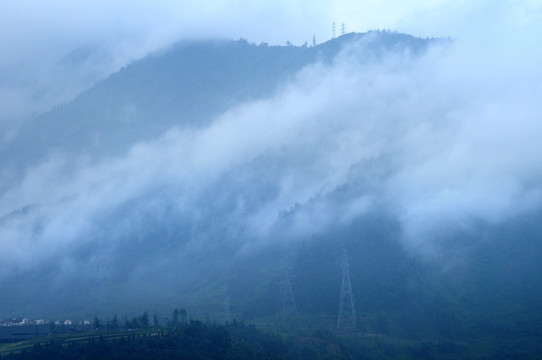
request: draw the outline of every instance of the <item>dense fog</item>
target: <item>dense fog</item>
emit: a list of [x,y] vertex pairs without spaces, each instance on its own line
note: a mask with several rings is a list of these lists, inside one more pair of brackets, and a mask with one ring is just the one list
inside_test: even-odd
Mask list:
[[[316,60],[291,75],[268,96],[233,104],[226,111],[211,115],[204,125],[179,124],[143,141],[136,138],[125,152],[96,156],[89,150],[71,151],[58,147],[36,149],[38,157],[21,168],[0,165],[0,283],[15,284],[24,276],[45,281],[51,292],[70,284],[116,283],[118,292],[146,285],[163,298],[180,296],[163,284],[201,277],[190,265],[197,262],[200,268],[217,268],[233,259],[249,257],[269,246],[296,244],[378,212],[397,221],[401,243],[414,256],[430,261],[440,258],[444,267],[450,254],[487,239],[487,230],[540,211],[542,203],[540,158],[542,78],[542,56],[536,24],[523,18],[515,26],[502,22],[498,33],[476,32],[465,38],[433,40],[420,53],[408,45],[380,49],[393,33],[373,32],[341,41],[341,51],[329,61]],[[9,151],[14,138],[33,144],[36,140],[14,127],[0,136],[2,156],[18,156]],[[76,73],[90,78],[77,84],[79,91],[114,67],[106,60],[102,69],[83,67]],[[17,92],[10,93],[5,104],[18,106]],[[31,100],[21,93],[23,108]],[[193,96],[203,99],[209,94],[202,92]],[[102,59],[87,62],[95,67]],[[47,131],[61,131],[51,126]]]

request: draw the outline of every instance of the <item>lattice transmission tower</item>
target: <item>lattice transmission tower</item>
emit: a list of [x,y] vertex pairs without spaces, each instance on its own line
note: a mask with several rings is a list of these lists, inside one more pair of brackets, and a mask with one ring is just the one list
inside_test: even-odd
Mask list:
[[349,268],[348,257],[347,250],[344,250],[342,257],[342,280],[340,296],[340,301],[338,319],[337,327],[339,328],[347,323],[350,323],[352,327],[356,328],[356,314],[352,291]]
[[225,321],[226,324],[232,322],[231,311],[230,312],[231,302],[231,298],[229,294],[226,297],[224,304],[225,306],[224,311],[225,311],[224,315]]
[[288,268],[284,268],[280,283],[280,291],[278,308],[278,312],[280,317],[282,321],[286,321],[287,318],[297,315],[297,309],[294,297]]
[[105,242],[103,238],[104,237],[100,237],[97,244],[96,252],[94,262],[95,260],[96,271],[95,276],[97,288],[96,289],[96,304],[98,308],[97,310],[99,314],[106,301],[107,273],[107,254]]

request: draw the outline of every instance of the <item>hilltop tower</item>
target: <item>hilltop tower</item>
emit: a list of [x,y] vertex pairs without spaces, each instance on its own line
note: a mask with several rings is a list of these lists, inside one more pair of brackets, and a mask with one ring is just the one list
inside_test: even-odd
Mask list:
[[352,291],[349,268],[348,257],[347,250],[345,249],[342,256],[342,280],[340,296],[340,301],[338,319],[337,328],[339,328],[349,322],[354,329],[356,326],[356,314]]

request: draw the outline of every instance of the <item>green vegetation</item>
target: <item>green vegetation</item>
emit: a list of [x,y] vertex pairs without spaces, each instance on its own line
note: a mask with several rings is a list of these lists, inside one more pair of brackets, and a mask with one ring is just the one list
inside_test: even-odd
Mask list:
[[[282,212],[263,243],[254,240],[245,220],[263,209],[281,192],[280,157],[273,152],[254,155],[247,164],[233,165],[215,178],[216,184],[199,195],[197,209],[178,210],[177,202],[185,197],[185,187],[166,183],[102,211],[93,221],[98,233],[91,231],[79,242],[86,245],[68,254],[79,271],[64,277],[62,257],[4,279],[1,286],[9,291],[0,300],[3,317],[14,315],[73,318],[99,313],[104,317],[88,317],[95,332],[57,335],[53,337],[3,346],[0,351],[12,358],[69,358],[78,354],[82,358],[123,356],[152,358],[174,354],[192,358],[277,358],[458,359],[539,358],[542,353],[542,280],[541,211],[493,224],[475,218],[456,229],[434,230],[435,255],[421,261],[402,244],[404,232],[394,210],[384,205],[345,221],[340,215],[353,199],[363,198],[388,175],[387,158],[364,159],[353,165],[343,186],[314,195],[310,200]],[[38,161],[51,143],[67,153],[88,153],[91,159],[123,153],[135,143],[155,138],[171,128],[207,126],[215,116],[241,103],[269,97],[307,64],[330,64],[349,37],[361,39],[362,35],[349,35],[312,48],[256,46],[245,41],[178,44],[166,52],[142,59],[96,85],[68,104],[57,107],[30,124],[29,138],[16,139],[7,159],[15,164]],[[340,279],[340,254],[346,247],[350,255],[353,292],[358,313],[356,334],[335,331]],[[284,324],[275,320],[279,288],[276,276],[285,265],[291,267],[298,317]],[[422,51],[430,41],[384,32],[359,62],[381,57],[385,49]],[[193,318],[224,319],[224,297],[231,299],[231,317],[257,324],[253,327],[238,323],[222,326],[212,322],[189,321],[185,310],[168,311],[179,303],[189,309]],[[317,222],[322,211],[339,214],[327,224],[296,235],[299,224]],[[29,205],[0,219],[6,223],[37,211],[41,205]],[[128,317],[112,316],[122,306]],[[152,312],[134,316],[151,307]]]
[[468,347],[444,343],[413,343],[403,344],[386,340],[357,338],[350,336],[338,336],[326,331],[313,331],[311,335],[282,334],[263,332],[252,326],[237,322],[225,325],[195,321],[191,321],[174,328],[164,329],[160,331],[129,332],[101,334],[90,334],[52,339],[32,344],[28,343],[11,349],[11,353],[6,354],[1,358],[8,359],[195,359],[352,359],[356,358],[377,359],[412,359],[425,358],[452,359],[468,358]]
[[105,325],[95,319],[96,330],[78,334],[62,334],[11,344],[5,344],[0,347],[0,358],[8,360],[57,359],[313,359],[396,359],[400,360],[417,359],[541,359],[542,344],[526,339],[510,339],[506,341],[495,341],[473,342],[444,340],[438,341],[421,341],[400,339],[377,334],[370,334],[351,329],[330,330],[309,326],[300,326],[298,321],[275,324],[265,330],[235,320],[224,325],[208,321],[186,320],[186,311],[175,309],[171,320],[166,326],[146,324],[147,313],[126,322],[127,326],[139,326],[132,329],[115,327],[114,320]]

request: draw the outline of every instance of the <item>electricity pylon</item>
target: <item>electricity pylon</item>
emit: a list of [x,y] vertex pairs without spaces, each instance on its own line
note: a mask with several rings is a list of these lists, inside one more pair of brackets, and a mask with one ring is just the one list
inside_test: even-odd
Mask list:
[[230,307],[231,305],[231,298],[229,294],[226,297],[224,305],[225,305],[225,313],[224,315],[225,319],[225,323],[227,324],[232,322],[231,315]]
[[332,38],[334,39],[336,35],[336,26],[334,21],[332,24]]
[[344,249],[342,259],[342,281],[340,297],[340,301],[338,319],[337,328],[340,328],[346,322],[351,323],[352,327],[356,328],[356,314],[351,285],[347,251]]
[[103,237],[100,237],[97,244],[96,255],[95,254],[96,267],[97,295],[96,297],[98,309],[98,314],[104,305],[106,298],[106,294],[107,274],[106,276],[107,259],[105,243]]
[[342,23],[341,26],[341,35],[345,35],[346,32],[346,28],[345,23]]
[[285,268],[282,277],[280,285],[280,293],[279,298],[278,311],[282,321],[286,321],[288,317],[297,315],[297,309],[295,301],[293,294],[292,289],[289,272],[287,268]]

